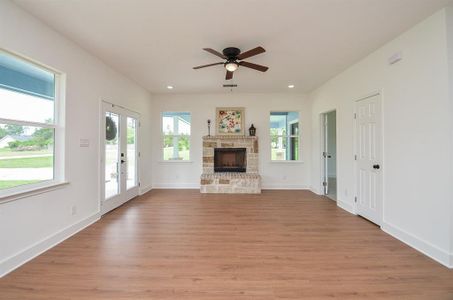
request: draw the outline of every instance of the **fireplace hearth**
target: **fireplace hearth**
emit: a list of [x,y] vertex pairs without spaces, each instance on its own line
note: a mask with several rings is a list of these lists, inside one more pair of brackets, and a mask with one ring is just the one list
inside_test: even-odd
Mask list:
[[246,148],[214,148],[214,172],[246,172]]

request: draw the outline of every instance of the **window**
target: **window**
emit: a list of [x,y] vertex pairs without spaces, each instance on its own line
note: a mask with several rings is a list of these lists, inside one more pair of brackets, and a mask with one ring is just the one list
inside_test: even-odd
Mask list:
[[34,187],[41,187],[61,177],[57,165],[61,159],[57,154],[56,148],[61,147],[61,137],[58,114],[58,103],[57,90],[59,79],[59,75],[45,68],[6,52],[0,50],[0,193],[0,197]]
[[187,112],[164,112],[162,115],[163,150],[163,161],[181,161],[190,159],[190,143],[191,121],[191,114]]
[[299,160],[299,150],[300,146],[299,135],[299,112],[270,112],[270,125],[271,147],[271,161],[295,161]]

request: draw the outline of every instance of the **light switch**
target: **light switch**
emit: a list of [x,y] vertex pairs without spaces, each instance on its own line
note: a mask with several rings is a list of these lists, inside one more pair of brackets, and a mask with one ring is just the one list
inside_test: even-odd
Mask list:
[[80,147],[89,147],[90,142],[89,139],[80,139]]

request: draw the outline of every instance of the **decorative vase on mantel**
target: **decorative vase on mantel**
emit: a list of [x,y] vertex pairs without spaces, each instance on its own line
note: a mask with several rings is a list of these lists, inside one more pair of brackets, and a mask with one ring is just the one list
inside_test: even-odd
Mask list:
[[256,134],[256,129],[252,123],[251,126],[249,129],[249,135],[251,136],[255,136]]

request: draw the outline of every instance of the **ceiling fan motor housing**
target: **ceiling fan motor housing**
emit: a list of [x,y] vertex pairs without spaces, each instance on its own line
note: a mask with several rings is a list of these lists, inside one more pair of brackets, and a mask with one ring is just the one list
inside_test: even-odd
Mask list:
[[235,47],[229,47],[227,48],[226,48],[222,51],[224,56],[225,55],[228,59],[229,60],[235,60],[237,56],[241,53],[241,50]]

